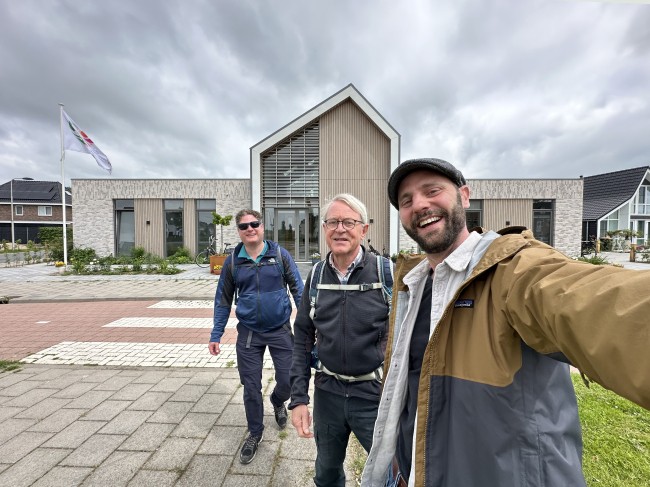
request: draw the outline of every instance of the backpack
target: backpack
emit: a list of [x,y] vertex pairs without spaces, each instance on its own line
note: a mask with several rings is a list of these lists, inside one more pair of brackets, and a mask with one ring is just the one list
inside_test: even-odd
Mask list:
[[[350,290],[366,291],[381,288],[384,301],[389,307],[389,314],[392,302],[393,271],[390,260],[379,255],[376,255],[377,272],[379,282],[373,283],[347,284],[322,284],[323,268],[325,264],[325,260],[320,261],[315,264],[312,269],[309,293],[310,309],[309,316],[313,320],[315,316],[316,305],[320,289],[337,290],[345,291]],[[377,370],[372,372],[361,378],[344,377],[327,371],[319,359],[317,343],[315,343],[311,351],[310,362],[310,367],[318,371],[325,372],[331,375],[348,380],[369,380],[376,379],[381,381],[381,371],[383,364]]]
[[[274,265],[278,266],[282,279],[284,288],[287,288],[286,271],[282,255],[282,247],[278,245],[277,257],[275,258],[275,262],[266,264],[267,265]],[[238,289],[236,277],[237,271],[241,264],[235,265],[234,261],[235,257],[234,251],[231,255],[231,273],[235,289],[234,296],[234,304],[236,305],[238,301]]]
[[335,290],[339,290],[343,291],[348,290],[366,291],[381,288],[384,301],[389,307],[389,313],[392,301],[392,292],[393,278],[392,267],[389,259],[385,258],[380,255],[376,255],[377,271],[379,282],[373,283],[345,284],[322,284],[323,268],[326,260],[321,260],[314,265],[312,270],[309,295],[311,309],[309,315],[312,320],[314,319],[316,306],[320,289]]

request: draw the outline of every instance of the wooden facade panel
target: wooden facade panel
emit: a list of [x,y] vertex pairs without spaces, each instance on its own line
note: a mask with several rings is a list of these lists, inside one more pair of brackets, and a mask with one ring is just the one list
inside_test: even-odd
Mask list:
[[490,230],[498,230],[508,226],[524,226],[528,228],[532,228],[533,209],[533,200],[529,199],[494,199],[492,200],[483,200],[483,221],[482,226]]
[[136,245],[144,247],[146,251],[155,255],[164,256],[164,223],[163,200],[159,199],[134,199],[135,235]]
[[[357,197],[367,206],[369,218],[373,220],[368,235],[374,248],[380,251],[384,248],[389,249],[389,204],[386,191],[388,177],[390,173],[390,141],[378,128],[357,106],[354,102],[347,100],[323,115],[320,120],[320,162],[319,192],[321,206],[336,194],[347,192]],[[324,236],[321,234],[321,248],[325,248]]]
[[197,247],[197,224],[196,199],[186,198],[185,197],[183,205],[183,245],[193,253]]

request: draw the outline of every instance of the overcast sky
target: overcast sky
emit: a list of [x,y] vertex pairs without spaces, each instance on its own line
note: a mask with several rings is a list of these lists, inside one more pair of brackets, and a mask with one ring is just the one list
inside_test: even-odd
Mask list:
[[0,183],[17,176],[60,181],[59,104],[109,158],[113,166],[112,176],[98,167],[91,155],[66,150],[65,168],[66,184],[73,178],[249,178],[249,148],[351,82],[401,135],[401,158],[442,157],[457,165],[468,178],[573,178],[650,164],[650,5],[631,2],[504,0],[329,0],[325,1],[215,0],[98,0],[94,1],[0,0]]

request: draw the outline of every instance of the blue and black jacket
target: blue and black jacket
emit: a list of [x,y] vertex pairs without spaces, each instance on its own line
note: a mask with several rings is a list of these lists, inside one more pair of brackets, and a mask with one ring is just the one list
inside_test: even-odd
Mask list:
[[[243,243],[238,244],[231,255],[225,261],[218,284],[214,304],[213,328],[210,339],[211,342],[220,342],[231,311],[234,295],[238,295],[236,306],[236,316],[240,324],[255,332],[267,332],[281,327],[289,322],[292,310],[289,296],[287,292],[287,286],[297,306],[299,304],[304,286],[297,267],[289,252],[275,242],[267,240],[265,253],[255,263],[249,258],[239,257]],[[282,252],[281,259],[278,259],[278,252]]]

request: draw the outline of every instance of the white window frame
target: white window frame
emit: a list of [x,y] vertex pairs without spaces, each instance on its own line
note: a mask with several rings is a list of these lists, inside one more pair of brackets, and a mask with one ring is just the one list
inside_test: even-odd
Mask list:
[[38,206],[38,216],[41,217],[52,216],[52,207],[50,206]]
[[15,211],[15,216],[23,216],[24,213],[23,209],[23,205],[14,205]]

